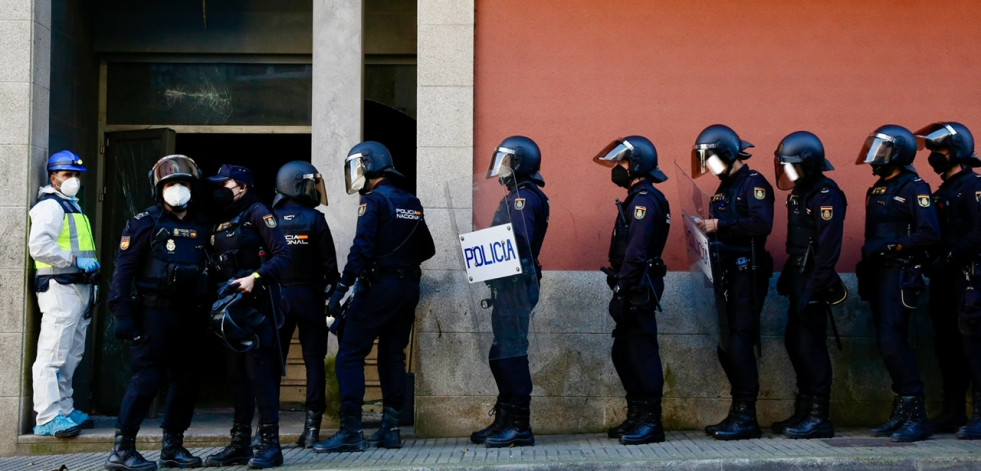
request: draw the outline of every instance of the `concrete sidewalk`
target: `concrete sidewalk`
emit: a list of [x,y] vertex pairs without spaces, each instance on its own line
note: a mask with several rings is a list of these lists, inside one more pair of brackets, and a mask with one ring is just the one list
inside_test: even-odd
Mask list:
[[[981,470],[981,441],[959,441],[952,435],[939,435],[929,440],[911,444],[898,444],[884,438],[870,438],[865,430],[841,430],[836,438],[823,440],[792,440],[767,434],[762,439],[731,442],[715,441],[699,431],[670,431],[665,443],[635,446],[623,446],[602,434],[558,435],[538,435],[535,447],[492,449],[473,445],[465,438],[429,439],[406,438],[404,448],[397,450],[370,449],[362,453],[318,454],[290,445],[284,447],[285,463],[281,470],[374,469],[418,470],[481,470],[498,469],[523,470],[617,470],[640,469],[701,470],[790,469],[884,470]],[[0,458],[0,471],[78,471],[103,469],[110,445],[103,452]],[[159,454],[159,440],[154,443],[141,443],[140,448],[147,459],[156,460]],[[218,447],[192,448],[194,455],[203,456],[218,451]],[[246,470],[244,466],[221,469]]]

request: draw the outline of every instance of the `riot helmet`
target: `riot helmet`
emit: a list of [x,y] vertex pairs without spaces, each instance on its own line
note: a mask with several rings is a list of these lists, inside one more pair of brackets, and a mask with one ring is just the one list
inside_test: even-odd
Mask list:
[[541,165],[541,152],[534,140],[524,136],[512,136],[504,139],[496,149],[489,166],[486,178],[500,178],[503,182],[510,179],[515,181],[530,180],[543,187],[545,183],[540,171]]
[[880,176],[886,176],[895,169],[904,167],[908,170],[915,171],[911,165],[915,157],[917,144],[914,135],[906,128],[896,125],[883,125],[870,133],[856,161],[856,165],[869,164],[873,167],[873,173]]
[[669,178],[659,168],[657,150],[650,140],[642,136],[635,135],[615,140],[608,145],[593,158],[594,162],[609,167],[613,167],[619,162],[626,160],[629,164],[629,178],[649,177],[658,184],[665,181]]
[[727,126],[719,124],[714,124],[704,129],[698,136],[692,149],[691,160],[692,177],[698,177],[709,172],[720,177],[727,175],[736,159],[745,160],[752,156],[744,150],[755,146],[747,141],[741,140],[735,132]]
[[782,139],[774,153],[774,161],[777,179],[777,187],[783,190],[788,190],[794,187],[796,182],[813,178],[825,171],[833,170],[833,166],[826,160],[823,144],[817,136],[807,131],[798,131],[788,135]]
[[311,163],[303,161],[292,161],[285,164],[278,170],[276,182],[276,195],[273,201],[273,207],[278,206],[281,201],[290,198],[305,206],[315,207],[319,204],[328,205],[327,196],[322,176]]
[[384,176],[390,176],[405,177],[401,173],[395,170],[393,160],[389,149],[378,141],[365,141],[354,146],[346,157],[344,167],[346,190],[348,194],[353,194],[365,188],[368,180]]
[[83,164],[81,157],[70,151],[66,150],[62,150],[50,156],[47,163],[47,170],[49,174],[56,171],[73,171],[84,172],[88,170]]
[[[194,160],[184,155],[175,154],[162,157],[156,162],[148,174],[148,179],[151,185],[152,196],[159,201],[163,201],[176,210],[181,211],[187,208],[193,194],[192,189],[199,180],[201,175],[200,171]],[[165,190],[164,186],[171,182],[184,182],[183,186],[173,186]]]
[[259,338],[257,334],[257,328],[264,319],[264,315],[241,293],[234,289],[234,285],[227,283],[219,292],[219,299],[214,302],[210,314],[210,323],[211,331],[221,339],[226,348],[237,353],[243,353],[259,348]]
[[960,123],[954,122],[939,122],[928,125],[914,133],[918,143],[918,149],[926,148],[931,151],[935,152],[946,149],[952,163],[972,167],[981,167],[981,161],[975,152],[973,135],[967,127]]

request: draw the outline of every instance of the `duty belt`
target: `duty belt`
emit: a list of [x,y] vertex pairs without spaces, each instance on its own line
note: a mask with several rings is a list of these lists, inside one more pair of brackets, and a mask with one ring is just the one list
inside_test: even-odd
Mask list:
[[153,293],[141,294],[137,296],[137,301],[141,304],[146,307],[167,309],[181,307],[192,307],[201,304],[200,300],[195,298],[177,297],[166,295],[161,295]]
[[392,267],[376,266],[369,269],[366,276],[372,280],[389,279],[393,279],[417,281],[421,278],[421,269],[418,267]]

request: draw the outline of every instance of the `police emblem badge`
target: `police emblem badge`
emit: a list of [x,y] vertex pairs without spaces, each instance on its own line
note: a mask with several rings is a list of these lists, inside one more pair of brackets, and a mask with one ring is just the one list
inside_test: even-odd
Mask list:
[[919,206],[924,207],[930,207],[931,203],[931,200],[930,195],[919,195],[918,194],[917,199]]
[[275,216],[271,214],[269,214],[265,216],[262,216],[266,226],[270,228],[276,228],[277,226],[277,221]]
[[514,201],[514,206],[516,210],[522,210],[525,208],[526,200],[525,198],[516,198]]
[[366,204],[360,204],[358,210],[358,215],[359,217],[364,215],[366,211]]
[[766,191],[765,188],[761,187],[755,187],[754,190],[754,195],[757,200],[761,200],[765,199],[766,195]]
[[176,250],[176,244],[174,240],[172,239],[168,239],[166,243],[166,249],[170,252],[172,252]]
[[824,220],[829,221],[832,219],[833,215],[833,206],[821,206],[820,210],[821,218]]
[[122,236],[120,243],[120,250],[124,251],[128,249],[130,245],[130,240],[131,240],[130,236]]
[[634,214],[634,218],[638,220],[639,220],[643,219],[646,215],[646,210],[647,210],[645,206],[636,206],[635,209]]

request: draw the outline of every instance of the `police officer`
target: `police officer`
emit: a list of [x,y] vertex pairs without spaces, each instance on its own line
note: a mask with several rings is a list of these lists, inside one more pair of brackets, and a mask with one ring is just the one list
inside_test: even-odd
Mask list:
[[304,429],[296,443],[304,448],[311,448],[319,439],[320,424],[326,407],[326,384],[325,361],[327,350],[328,328],[324,314],[325,295],[329,296],[339,277],[334,242],[323,213],[314,209],[320,204],[327,204],[326,192],[319,171],[308,162],[292,161],[282,166],[278,171],[273,206],[281,230],[285,236],[290,249],[291,261],[281,278],[282,292],[281,305],[285,321],[279,331],[282,357],[287,358],[294,330],[298,327],[306,374],[306,415]]
[[[973,136],[967,127],[958,122],[939,122],[926,126],[915,133],[919,141],[930,151],[928,162],[933,170],[944,180],[933,196],[940,226],[941,242],[934,252],[929,274],[930,310],[935,336],[935,350],[943,383],[943,411],[930,422],[935,432],[942,433],[958,432],[958,438],[981,439],[981,339],[971,334],[962,335],[958,323],[958,305],[969,286],[979,290],[978,280],[981,257],[981,210],[978,199],[981,194],[981,178],[972,168],[981,166],[981,161],[975,153]],[[965,397],[970,383],[974,384],[974,417],[970,426],[961,430],[956,430],[967,423]]]
[[911,165],[915,156],[917,144],[914,136],[908,129],[895,125],[883,125],[869,135],[857,160],[857,164],[870,164],[878,179],[868,191],[866,201],[865,236],[861,260],[856,270],[861,298],[869,302],[876,327],[879,346],[892,381],[892,389],[896,396],[890,420],[870,432],[875,436],[891,436],[893,441],[906,442],[922,440],[932,435],[932,430],[926,418],[923,383],[920,377],[916,356],[907,340],[909,321],[917,302],[918,294],[925,286],[922,276],[922,264],[925,260],[926,251],[940,241],[938,220],[931,198],[930,186],[920,179]]
[[728,440],[759,438],[762,433],[756,418],[756,402],[759,390],[758,370],[753,348],[759,341],[759,318],[768,288],[768,281],[772,273],[772,259],[765,248],[766,238],[772,230],[774,197],[771,186],[761,174],[749,168],[744,161],[752,156],[744,150],[753,147],[751,143],[741,140],[732,129],[724,125],[716,124],[705,128],[698,136],[692,152],[693,169],[698,169],[698,176],[709,171],[722,180],[711,202],[711,219],[697,221],[697,226],[707,234],[715,234],[720,264],[722,289],[726,292],[724,309],[728,330],[717,351],[720,363],[731,385],[732,403],[727,417],[720,423],[706,427],[705,432],[717,439]]
[[661,418],[661,411],[664,381],[658,342],[656,314],[663,292],[666,267],[661,257],[670,227],[670,209],[667,200],[653,184],[667,181],[667,176],[659,169],[656,147],[644,136],[630,136],[614,141],[594,158],[596,162],[612,168],[612,182],[629,191],[623,204],[617,199],[617,211],[609,251],[609,259],[613,269],[605,269],[608,284],[614,292],[608,310],[615,322],[613,333],[612,362],[625,391],[628,408],[626,421],[608,431],[609,438],[618,438],[621,444],[632,445],[665,441]]
[[158,160],[149,173],[150,184],[157,204],[134,216],[124,228],[117,253],[108,304],[114,316],[114,336],[132,342],[129,346],[133,375],[122,402],[117,422],[114,447],[106,463],[106,468],[116,470],[156,470],[156,464],[146,460],[135,448],[135,437],[162,384],[169,379],[163,423],[163,442],[160,457],[161,467],[200,467],[203,460],[190,454],[183,446],[183,434],[190,424],[196,399],[198,350],[187,346],[200,344],[206,327],[203,309],[209,290],[206,247],[209,228],[207,218],[190,202],[197,191],[200,173],[195,162],[184,155],[169,155]]
[[396,186],[390,179],[403,176],[395,169],[390,151],[379,142],[365,141],[353,147],[344,162],[347,194],[361,193],[356,232],[342,276],[328,304],[330,314],[339,319],[342,314],[341,302],[352,284],[354,295],[346,312],[346,327],[339,341],[336,368],[341,398],[340,413],[341,429],[329,439],[313,445],[316,452],[364,451],[366,445],[363,435],[361,419],[365,387],[364,360],[371,351],[374,340],[378,339],[378,372],[383,398],[383,416],[380,428],[372,437],[381,448],[400,448],[399,415],[405,400],[405,349],[415,317],[414,311],[419,299],[420,263],[435,254],[432,238],[423,216],[423,208],[416,197]]
[[781,190],[793,189],[787,199],[788,225],[786,249],[789,256],[777,282],[778,292],[790,298],[785,338],[785,346],[795,372],[798,390],[793,416],[773,424],[773,432],[792,438],[831,438],[835,434],[829,416],[832,370],[826,339],[829,304],[843,301],[844,293],[842,282],[834,269],[841,250],[846,204],[845,195],[833,181],[822,172],[834,169],[826,159],[823,144],[815,134],[805,131],[797,131],[786,136],[779,144],[775,152],[777,185]]
[[88,217],[83,213],[76,197],[81,185],[80,176],[86,170],[80,156],[65,150],[52,154],[47,163],[49,184],[39,189],[37,202],[29,211],[31,223],[28,245],[30,256],[35,260],[35,287],[39,308],[42,314],[37,347],[37,358],[33,365],[33,406],[37,416],[33,434],[66,438],[77,436],[82,428],[92,428],[93,422],[87,414],[74,408],[72,380],[84,352],[86,331],[90,321],[93,296],[93,276],[97,275],[100,266]]
[[524,136],[512,136],[503,140],[497,148],[491,162],[486,178],[498,178],[501,184],[507,187],[507,194],[502,200],[494,216],[493,225],[511,222],[523,269],[523,274],[491,281],[493,296],[492,326],[494,339],[488,355],[490,368],[499,392],[494,408],[495,418],[491,425],[470,435],[473,443],[485,443],[487,447],[533,446],[534,438],[530,425],[530,396],[533,388],[528,360],[528,335],[531,313],[539,298],[539,281],[541,277],[541,266],[538,259],[547,229],[549,214],[549,200],[542,190],[544,179],[540,172],[542,152],[533,140]]
[[[264,468],[282,465],[283,459],[279,439],[279,381],[283,368],[274,311],[279,302],[275,289],[290,263],[289,249],[285,238],[279,228],[276,216],[251,192],[254,182],[251,170],[243,166],[223,164],[217,175],[208,178],[211,182],[223,185],[214,191],[213,202],[219,223],[212,228],[210,241],[212,256],[216,264],[216,279],[223,284],[229,284],[248,297],[251,306],[263,314],[254,332],[258,341],[243,346],[242,351],[229,351],[227,358],[227,368],[234,398],[234,415],[230,445],[205,459],[207,467],[247,463],[250,468]],[[259,425],[254,447],[250,447],[251,424],[256,406],[259,410]]]

